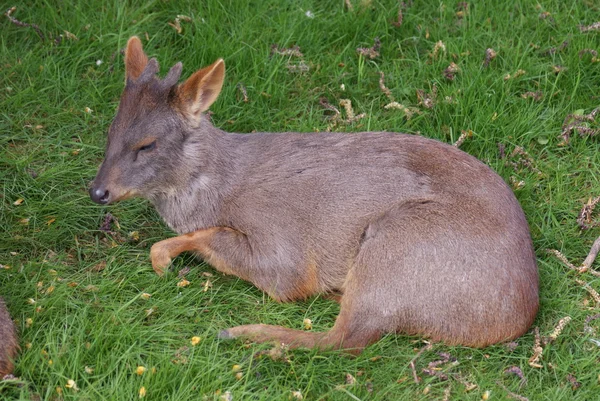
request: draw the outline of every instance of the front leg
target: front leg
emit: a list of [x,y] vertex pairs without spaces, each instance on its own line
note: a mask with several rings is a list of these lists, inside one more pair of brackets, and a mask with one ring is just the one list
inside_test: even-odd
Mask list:
[[245,243],[245,235],[240,232],[227,227],[211,227],[211,228],[199,230],[194,232],[167,239],[156,243],[151,247],[151,258],[154,271],[160,276],[164,275],[165,270],[170,265],[171,260],[183,252],[187,251],[191,251],[199,253],[201,257],[218,270],[228,274],[236,275],[245,278],[221,258],[218,257],[213,250],[211,244],[216,235],[224,235],[238,241],[238,245]]
[[262,237],[251,240],[247,235],[240,231],[227,227],[212,227],[161,241],[151,247],[151,256],[153,268],[157,274],[162,276],[173,258],[185,251],[195,252],[213,267],[223,273],[233,275],[252,283],[278,301],[289,301],[306,298],[320,291],[318,266],[312,258],[303,257],[306,253],[292,243],[275,243],[276,239]]

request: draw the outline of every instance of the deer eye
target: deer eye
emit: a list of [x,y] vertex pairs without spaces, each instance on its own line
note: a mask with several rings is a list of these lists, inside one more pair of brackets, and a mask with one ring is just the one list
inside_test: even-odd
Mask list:
[[156,145],[156,141],[154,141],[146,145],[142,146],[139,149],[138,147],[138,151],[149,151],[155,149]]

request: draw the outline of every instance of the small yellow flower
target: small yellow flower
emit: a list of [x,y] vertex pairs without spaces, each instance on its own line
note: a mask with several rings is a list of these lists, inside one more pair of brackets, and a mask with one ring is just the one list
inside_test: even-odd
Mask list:
[[64,386],[67,388],[69,388],[75,391],[78,391],[79,389],[76,383],[73,379],[70,379],[66,382],[68,383]]
[[144,398],[146,394],[146,390],[144,386],[142,386],[139,390],[139,398]]
[[243,373],[241,372],[237,372],[235,375],[236,380],[242,380],[243,376]]
[[146,300],[150,299],[152,295],[148,293],[145,293],[145,292],[141,294],[141,298],[145,300]]
[[84,371],[88,374],[92,374],[94,371],[94,369],[88,366],[85,366]]
[[139,376],[143,375],[147,370],[147,368],[143,366],[138,366],[136,369],[136,374]]
[[193,346],[195,346],[199,344],[201,340],[201,337],[197,336],[193,336],[190,341]]
[[311,330],[312,328],[312,323],[311,319],[305,318],[303,321],[303,325],[305,330]]
[[53,365],[53,360],[51,359],[48,360],[48,365],[51,366]]
[[485,401],[489,399],[490,397],[491,392],[488,390],[483,393],[481,398]]
[[292,391],[292,398],[298,400],[303,400],[303,397],[300,391]]
[[232,371],[235,372],[240,372],[241,370],[241,366],[237,364],[235,364],[234,366],[233,364]]
[[33,319],[31,318],[27,318],[25,322],[25,325],[28,329],[33,323]]
[[190,285],[191,284],[190,281],[186,280],[187,279],[183,279],[177,283],[177,287],[186,287]]

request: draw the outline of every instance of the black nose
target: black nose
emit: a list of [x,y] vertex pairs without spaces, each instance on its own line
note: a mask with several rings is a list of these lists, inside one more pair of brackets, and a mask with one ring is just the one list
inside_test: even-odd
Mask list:
[[106,204],[108,203],[109,195],[109,191],[102,188],[94,188],[92,187],[89,191],[90,196],[93,201],[99,204]]

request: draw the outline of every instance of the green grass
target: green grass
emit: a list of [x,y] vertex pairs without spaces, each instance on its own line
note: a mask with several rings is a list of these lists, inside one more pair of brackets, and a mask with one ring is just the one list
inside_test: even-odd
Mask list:
[[[180,400],[217,399],[228,390],[235,400],[289,400],[297,390],[308,400],[437,400],[450,385],[451,400],[478,400],[489,390],[491,399],[507,399],[505,387],[532,400],[596,399],[600,391],[598,372],[600,349],[589,340],[600,336],[583,332],[585,318],[600,311],[575,276],[544,249],[560,249],[577,265],[583,260],[600,229],[580,230],[575,220],[584,201],[600,194],[600,156],[598,138],[574,135],[566,147],[558,137],[565,116],[578,110],[588,113],[600,104],[600,63],[578,53],[585,48],[600,51],[600,31],[581,33],[577,25],[600,21],[600,8],[594,1],[540,1],[472,2],[463,18],[457,17],[457,2],[417,1],[404,11],[403,25],[395,27],[397,1],[352,1],[354,8],[348,11],[343,1],[274,0],[225,2],[211,1],[80,2],[73,5],[40,1],[18,6],[15,18],[37,24],[48,37],[72,32],[79,40],[41,41],[32,28],[14,26],[3,16],[0,43],[0,263],[11,268],[0,270],[0,290],[19,329],[21,348],[15,372],[18,379],[0,382],[0,399],[32,399],[133,400],[144,385],[147,400]],[[422,382],[414,383],[409,363],[424,344],[420,338],[388,335],[355,359],[336,352],[290,351],[278,361],[262,354],[270,346],[217,341],[218,330],[240,324],[261,322],[301,328],[304,317],[313,320],[313,331],[331,328],[339,308],[334,302],[317,297],[304,302],[278,305],[248,283],[222,275],[188,255],[175,260],[173,272],[190,266],[189,287],[179,289],[176,272],[159,279],[149,265],[150,244],[172,235],[148,203],[138,200],[99,208],[88,199],[87,188],[102,158],[107,128],[113,118],[123,84],[123,61],[119,51],[133,34],[142,37],[146,52],[159,59],[163,73],[178,60],[184,62],[184,77],[223,56],[228,70],[223,94],[212,108],[214,124],[228,131],[324,131],[329,123],[318,99],[324,98],[337,107],[340,99],[351,99],[355,112],[368,114],[364,119],[336,130],[383,130],[409,132],[454,143],[464,129],[475,133],[461,148],[487,163],[509,182],[524,182],[515,192],[528,217],[537,254],[541,281],[541,309],[535,324],[546,337],[563,316],[573,317],[557,340],[545,348],[539,369],[528,366],[534,339],[532,332],[520,338],[514,352],[499,344],[482,350],[436,344],[414,361]],[[428,363],[440,358],[437,352],[449,352],[459,364],[442,366],[479,387],[469,392],[453,375],[447,382],[421,373]],[[298,58],[270,54],[272,43],[284,47],[299,45],[310,72],[293,73],[285,66],[300,63]],[[389,100],[379,88],[380,71],[397,102],[420,109],[421,113],[408,120],[401,111],[383,109]],[[523,165],[515,169],[506,161],[517,162],[518,156],[501,159],[497,144],[504,144],[508,157],[517,145],[525,149],[539,173]],[[437,103],[431,110],[418,105],[416,89],[432,90],[437,87]],[[381,54],[373,60],[359,56],[355,48],[372,46],[375,37],[382,39]],[[98,230],[108,211],[119,220],[110,235]],[[180,14],[191,17],[179,35],[168,23]],[[510,366],[520,366],[528,383],[520,388],[517,376],[503,373]],[[442,72],[453,61],[461,68],[454,81],[445,80]],[[486,47],[499,53],[486,69],[482,65]],[[600,291],[600,279],[584,274],[578,276]],[[542,91],[540,101],[520,97],[527,91]],[[447,50],[430,57],[436,42],[442,40]],[[249,102],[243,102],[237,83],[247,87]],[[240,364],[243,377],[237,380],[231,366]],[[574,390],[567,375],[573,375],[582,385]],[[503,80],[520,69],[527,72],[516,79]],[[69,378],[76,381],[79,391],[65,387]],[[346,373],[356,377],[355,385],[346,385]],[[189,344],[193,335],[203,338],[196,347]],[[139,377],[135,372],[137,365],[149,369]],[[557,64],[567,68],[559,74],[552,71]],[[207,279],[213,286],[204,291]],[[130,237],[137,230],[139,241]]]

